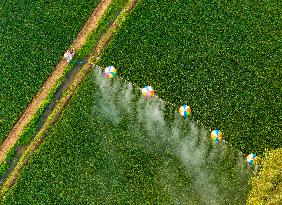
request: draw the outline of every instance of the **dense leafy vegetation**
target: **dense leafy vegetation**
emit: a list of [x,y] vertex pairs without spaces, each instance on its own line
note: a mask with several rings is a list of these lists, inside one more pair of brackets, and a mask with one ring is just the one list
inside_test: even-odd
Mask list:
[[281,162],[282,156],[282,150],[280,147],[279,149],[273,150],[266,153],[266,157],[262,159],[261,167],[261,171],[251,180],[252,188],[248,199],[247,204],[251,205],[258,204],[282,204],[282,160]]
[[41,106],[28,124],[23,131],[17,143],[14,145],[6,156],[5,160],[0,164],[0,176],[4,178],[3,176],[8,174],[8,170],[13,163],[17,154],[17,151],[20,147],[25,146],[31,141],[35,133],[39,126],[40,122],[40,118],[44,111],[46,105],[47,106],[49,102],[50,104],[51,99],[56,91],[60,83],[56,83],[55,87],[53,88],[52,89],[48,96],[44,101]]
[[[243,147],[247,151],[261,151],[266,147],[280,147],[281,137],[281,128],[279,122],[281,118],[281,103],[279,75],[281,74],[278,55],[282,50],[277,46],[279,42],[278,21],[278,9],[280,5],[253,5],[247,2],[225,3],[221,1],[189,3],[180,0],[163,2],[144,0],[127,22],[101,62],[105,65],[113,64],[117,66],[124,76],[142,86],[149,83],[157,89],[160,96],[169,101],[180,104],[188,100],[193,108],[193,115],[207,126],[217,127],[224,131],[225,137],[238,147]],[[222,159],[217,155],[213,156],[214,162],[201,162],[193,164],[191,173],[167,142],[157,133],[162,130],[155,126],[155,131],[150,135],[144,129],[146,122],[137,124],[128,116],[118,121],[106,117],[101,111],[101,96],[97,96],[95,83],[89,75],[87,81],[82,85],[59,121],[53,128],[43,144],[23,172],[18,183],[5,199],[5,204],[31,204],[35,203],[58,204],[89,204],[101,203],[114,204],[137,203],[153,203],[172,204],[178,203],[203,204],[199,191],[195,189],[196,176],[206,175],[206,171],[213,171],[215,175],[210,175],[212,183],[218,183],[219,195],[215,197],[223,204],[243,204],[248,188],[245,183],[249,176],[238,176],[234,152],[228,153],[226,158]],[[202,183],[203,195],[215,194],[213,189]],[[271,39],[267,39],[268,30],[272,30]],[[221,184],[221,177],[230,179]],[[112,111],[115,117],[115,110],[111,108],[108,112]],[[186,133],[190,131],[185,123]],[[105,106],[112,106],[106,102]]]
[[[111,5],[104,16],[102,17],[96,30],[92,32],[89,36],[87,43],[80,49],[76,52],[76,55],[74,61],[80,61],[86,56],[90,53],[91,53],[95,46],[95,43],[101,35],[106,28],[109,23],[113,20],[115,16],[120,10],[127,0],[115,0]],[[5,160],[0,166],[0,176],[2,176],[7,170],[10,167],[11,163],[15,157],[17,146],[27,145],[30,141],[34,135],[39,125],[39,119],[42,114],[45,107],[51,100],[51,98],[57,89],[61,82],[60,80],[52,90],[52,92],[50,93],[48,98],[44,103],[41,108],[33,118],[22,134],[18,142],[15,146],[10,152]],[[66,71],[68,76],[68,72],[72,69],[73,65],[72,63],[67,67]]]
[[[243,204],[248,190],[248,173],[241,173],[238,169],[236,151],[227,149],[223,153],[221,149],[217,151],[210,147],[210,151],[202,149],[200,145],[195,145],[208,138],[200,133],[195,132],[192,138],[199,134],[199,141],[195,144],[190,142],[189,136],[190,130],[187,121],[179,120],[180,125],[174,128],[180,128],[179,143],[171,143],[178,137],[172,138],[170,132],[166,133],[166,126],[162,124],[162,120],[158,120],[159,116],[153,106],[151,111],[145,101],[141,107],[137,106],[140,101],[140,93],[134,89],[132,93],[138,93],[130,99],[137,104],[130,104],[124,98],[130,95],[124,95],[124,89],[127,85],[116,83],[117,79],[113,82],[105,85],[105,81],[98,81],[90,75],[79,89],[62,115],[62,116],[49,133],[44,142],[33,156],[31,160],[24,169],[18,182],[5,198],[4,204],[31,204],[35,203],[42,204],[147,204],[203,204],[203,200],[210,198],[220,203],[211,202],[210,204],[231,204],[238,203]],[[187,150],[189,154],[183,157],[192,157],[187,165],[175,147],[181,148],[183,144],[192,145],[193,150]],[[151,118],[147,114],[154,113]],[[205,159],[206,154],[209,158]]]
[[35,1],[23,0],[17,1],[7,0],[1,1],[0,10],[0,22],[1,26],[0,31],[0,59],[1,65],[0,76],[0,141],[3,140],[20,114],[47,77],[54,68],[61,57],[65,50],[70,44],[88,17],[99,1],[97,0],[83,1],[79,0],[63,1],[47,1],[43,0]]
[[253,152],[262,153],[265,148],[274,148],[281,147],[282,141],[282,105],[281,84],[282,65],[281,60],[282,52],[281,41],[282,37],[281,30],[282,24],[281,17],[282,1],[265,1],[261,2],[247,1],[223,1],[219,0],[213,1],[202,0],[198,1],[186,1],[182,0],[172,1],[143,0],[135,10],[123,26],[119,34],[108,49],[102,60],[100,65],[114,65],[122,72],[125,77],[141,86],[149,83],[157,89],[159,96],[166,100],[180,105],[188,100],[193,109],[193,117],[208,127],[215,127],[222,130],[226,139],[238,148],[243,149],[246,153]]

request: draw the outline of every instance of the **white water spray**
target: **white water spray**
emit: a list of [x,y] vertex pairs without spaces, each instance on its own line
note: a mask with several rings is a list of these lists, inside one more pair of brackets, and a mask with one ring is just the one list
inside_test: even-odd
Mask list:
[[[94,78],[97,83],[99,99],[97,102],[101,113],[107,121],[111,122],[115,126],[123,122],[123,119],[128,118],[130,123],[128,125],[132,133],[145,133],[137,139],[139,144],[145,149],[157,148],[159,149],[163,147],[176,155],[186,168],[186,173],[193,178],[193,182],[191,186],[198,198],[198,203],[211,205],[216,204],[240,204],[244,203],[244,199],[248,185],[247,184],[249,176],[245,166],[242,166],[242,157],[237,150],[232,149],[228,144],[223,142],[219,144],[212,145],[208,137],[208,131],[199,127],[192,121],[185,122],[178,113],[175,113],[174,121],[171,126],[166,121],[164,116],[165,108],[165,102],[156,96],[146,100],[140,93],[138,88],[129,83],[118,78],[114,79],[108,79],[104,77],[99,68],[94,70]],[[184,196],[182,199],[175,198],[175,203],[185,203],[189,204],[189,199]],[[176,180],[176,174],[171,172],[170,177]],[[164,169],[160,169],[163,174],[167,172],[168,168]],[[230,169],[231,173],[225,172],[223,168]],[[171,188],[170,194],[174,197],[173,189]],[[242,189],[238,191],[238,186]]]

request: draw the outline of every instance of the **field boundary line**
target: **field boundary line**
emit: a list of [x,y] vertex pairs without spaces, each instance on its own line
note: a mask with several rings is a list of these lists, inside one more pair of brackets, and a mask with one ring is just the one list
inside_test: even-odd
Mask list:
[[[65,74],[66,69],[68,64],[62,57],[61,59],[50,76],[48,78],[33,98],[17,121],[14,125],[10,132],[1,145],[0,150],[0,164],[5,160],[7,154],[10,150],[17,142],[25,128],[39,109],[40,107],[48,96],[52,89],[56,84]],[[99,4],[98,4],[93,12],[78,34],[76,38],[73,42],[70,47],[74,48],[76,51],[80,48],[85,44],[90,33],[94,31],[98,26],[100,20],[104,15],[112,2],[112,0],[101,0]]]
[[[108,44],[113,36],[116,32],[121,26],[126,17],[132,10],[136,4],[137,4],[138,0],[129,0],[123,9],[117,17],[113,23],[105,32],[99,40],[94,50],[93,54],[89,58],[88,63],[84,64],[80,71],[76,75],[72,81],[69,87],[66,91],[62,97],[57,103],[54,109],[50,115],[49,115],[41,129],[37,134],[28,147],[22,155],[19,161],[14,169],[10,174],[6,180],[1,187],[0,194],[0,198],[5,197],[5,193],[11,188],[16,181],[19,175],[22,168],[28,160],[31,155],[35,152],[37,147],[43,142],[43,137],[48,131],[51,126],[55,123],[62,111],[69,101],[79,85],[86,76],[95,65],[97,57],[99,57],[103,50]],[[90,61],[92,58],[92,62]]]

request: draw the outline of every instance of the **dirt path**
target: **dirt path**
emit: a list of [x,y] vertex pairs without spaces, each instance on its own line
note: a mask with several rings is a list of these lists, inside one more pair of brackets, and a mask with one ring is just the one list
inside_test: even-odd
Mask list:
[[41,143],[43,140],[44,136],[48,131],[51,126],[55,123],[57,118],[60,114],[71,98],[74,93],[76,89],[90,70],[95,66],[96,60],[100,55],[112,37],[121,26],[124,19],[131,11],[134,7],[138,0],[129,0],[129,1],[116,19],[113,23],[102,36],[97,43],[96,47],[92,54],[88,59],[88,63],[84,64],[83,66],[73,79],[70,85],[63,96],[57,103],[54,109],[45,122],[42,127],[38,132],[33,140],[26,150],[25,150],[16,166],[12,172],[10,173],[8,177],[4,183],[1,187],[0,192],[0,197],[4,197],[5,194],[11,186],[15,183],[22,168],[32,154]]
[[[56,83],[63,75],[67,64],[65,60],[61,59],[53,72],[45,82],[32,100],[16,123],[7,137],[2,144],[0,148],[0,164],[5,159],[6,155],[9,151],[16,143],[24,129],[30,121],[41,105],[47,97],[50,92]],[[113,0],[101,0],[101,1],[96,8],[81,30],[78,34],[76,39],[73,42],[71,46],[73,48],[76,50],[83,46],[86,41],[88,36],[91,32],[97,28],[100,19],[104,15],[112,1]]]

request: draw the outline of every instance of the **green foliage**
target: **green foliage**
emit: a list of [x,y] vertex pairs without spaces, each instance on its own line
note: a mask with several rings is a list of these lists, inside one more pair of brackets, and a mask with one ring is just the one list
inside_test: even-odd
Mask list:
[[7,171],[10,167],[13,160],[16,154],[16,149],[14,146],[8,153],[6,156],[5,160],[0,164],[0,176],[2,177],[5,172],[7,172]]
[[10,150],[5,159],[0,165],[0,176],[4,176],[2,175],[10,168],[11,164],[11,163],[14,159],[16,155],[16,147],[20,146],[24,146],[28,144],[31,140],[35,133],[38,128],[39,124],[40,116],[42,115],[45,108],[51,100],[51,99],[56,91],[61,82],[61,80],[59,80],[51,90],[47,97],[38,110],[34,115],[31,120],[25,128],[21,134],[21,135],[18,141],[14,147]]
[[[22,171],[20,178],[13,189],[9,191],[2,204],[54,204],[158,204],[201,204],[201,191],[196,191],[192,184],[195,179],[173,148],[163,140],[159,132],[154,136],[148,135],[143,123],[136,123],[132,117],[122,113],[121,121],[115,123],[102,112],[100,105],[109,103],[101,100],[102,92],[97,93],[97,84],[90,74],[77,91],[59,120],[52,128],[45,140]],[[238,172],[233,156],[235,152],[227,153],[226,158],[217,160],[212,156],[213,160],[206,164],[210,170],[217,170],[217,175],[211,176],[211,182],[216,183],[222,177],[228,177],[229,181],[219,185],[219,194],[218,199],[225,196],[226,192],[240,189],[246,191],[247,177],[237,176]],[[232,203],[237,195],[236,202],[242,201],[242,196],[237,193],[231,192],[231,201],[224,201],[223,205]],[[188,133],[190,129],[184,121],[182,127]],[[217,167],[212,166],[214,161],[220,161]],[[134,100],[139,101],[140,92]],[[215,151],[213,155],[219,155]],[[205,166],[202,170],[208,170]],[[233,186],[229,186],[231,181]]]
[[91,34],[87,40],[86,44],[78,51],[74,59],[75,60],[80,60],[83,58],[84,58],[90,54],[93,50],[94,49],[99,38],[105,31],[109,25],[111,23],[112,23],[116,16],[121,10],[122,6],[128,1],[126,0],[114,0],[111,5],[108,9],[105,15],[100,20],[98,28]]
[[[24,130],[20,138],[17,143],[10,151],[7,155],[5,160],[0,166],[0,177],[11,167],[11,163],[14,159],[16,155],[16,147],[18,146],[27,145],[30,141],[34,135],[39,125],[39,119],[42,114],[45,107],[51,100],[58,87],[61,84],[62,80],[61,78],[56,84],[52,90],[49,94],[47,99],[44,102],[41,107]],[[79,50],[77,52],[74,60],[80,60],[87,55],[85,54],[91,53],[95,44],[92,42],[96,42],[98,38],[113,19],[122,6],[128,1],[125,0],[115,0],[111,5],[104,16],[101,19],[97,28],[94,32],[89,35],[89,38],[85,46]],[[65,75],[67,75],[73,66],[73,64],[71,64],[67,67]]]
[[95,6],[99,2],[98,0],[84,1],[73,0],[69,1],[47,1],[43,0],[35,1],[24,0],[16,1],[8,0],[1,2],[0,8],[1,23],[0,34],[0,61],[2,64],[0,72],[0,103],[1,107],[0,116],[0,141],[2,141],[8,133],[20,114],[52,71],[68,46],[72,41],[85,22]]
[[[18,142],[14,148],[10,151],[5,160],[0,166],[0,176],[1,176],[8,170],[10,166],[10,162],[14,159],[16,153],[15,148],[15,147],[23,145],[25,145],[30,142],[30,141],[34,135],[39,125],[39,121],[40,117],[42,114],[45,107],[49,102],[50,104],[51,99],[62,81],[62,78],[54,87],[50,93],[49,93],[48,97],[42,105],[31,121],[24,130]],[[99,23],[98,27],[94,32],[90,34],[89,38],[85,46],[79,50],[78,50],[74,60],[81,60],[82,57],[84,57],[93,50],[93,42],[97,41],[98,38],[102,33],[110,22],[114,17],[116,13],[126,1],[127,0],[115,0],[117,1],[113,2],[109,9]],[[74,66],[70,64],[66,70],[66,75],[70,70]]]
[[223,130],[225,138],[239,149],[243,149],[246,153],[253,152],[262,154],[265,148],[276,148],[282,145],[282,129],[281,125],[282,117],[281,73],[282,39],[280,29],[282,25],[281,17],[282,2],[276,1],[263,1],[258,4],[251,1],[208,1],[204,0],[198,1],[187,1],[181,0],[171,1],[143,0],[124,24],[119,33],[106,51],[100,62],[101,65],[115,65],[124,77],[137,84],[141,87],[149,83],[157,90],[157,94],[164,100],[181,105],[187,100],[193,108],[193,117],[201,122],[207,127],[213,127]]
[[251,183],[252,189],[249,195],[247,203],[248,205],[273,204],[281,204],[282,202],[282,148],[281,148],[267,152],[265,157],[262,159],[261,166],[260,170],[258,174],[252,178]]

